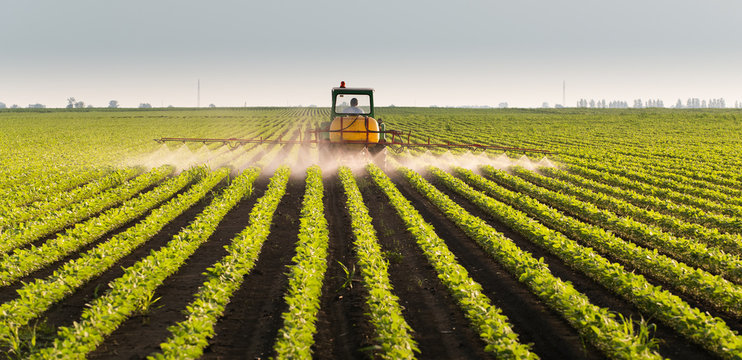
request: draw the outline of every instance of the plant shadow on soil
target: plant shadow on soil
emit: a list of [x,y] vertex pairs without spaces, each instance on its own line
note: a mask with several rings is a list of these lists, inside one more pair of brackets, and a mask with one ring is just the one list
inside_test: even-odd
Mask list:
[[[457,194],[438,182],[432,175],[426,172],[422,172],[423,176],[445,194],[471,214],[484,220],[491,226],[515,242],[517,246],[530,253],[536,258],[543,258],[553,275],[571,283],[576,290],[586,295],[592,303],[598,306],[607,308],[614,312],[622,315],[627,319],[639,320],[643,318],[641,312],[632,304],[607,289],[581,272],[572,269],[560,259],[519,234],[485,212],[465,198]],[[659,342],[658,352],[664,357],[675,359],[711,359],[716,358],[704,349],[689,341],[669,327],[655,320],[649,318],[644,320],[655,324],[653,335]],[[399,183],[404,183],[403,178]]]
[[[386,197],[363,170],[356,175],[384,253],[389,262],[392,284],[421,351],[420,358],[491,358],[483,350],[484,344],[441,282]],[[283,298],[287,283],[286,273],[295,249],[304,182],[302,176],[291,180],[275,215],[269,236],[264,245],[257,263],[233,298],[217,325],[216,334],[205,351],[204,358],[220,359],[269,357],[273,355],[272,347],[286,307]],[[545,359],[586,359],[603,358],[602,354],[588,344],[557,314],[550,310],[405,181],[394,172],[388,173],[402,193],[434,228],[474,279],[482,285],[484,292],[509,318],[522,343],[533,343],[533,351]],[[342,185],[333,173],[325,178],[325,211],[330,232],[327,273],[324,281],[313,354],[316,359],[372,359],[378,349],[374,344],[374,331],[367,318],[366,291],[361,282]],[[156,291],[150,311],[130,318],[105,341],[89,358],[121,359],[142,358],[156,350],[169,334],[167,327],[184,318],[182,312],[204,280],[203,271],[227,253],[223,247],[246,226],[250,210],[267,185],[268,177],[262,176],[256,181],[254,193],[229,212],[214,234],[187,262]],[[108,289],[107,284],[124,273],[122,268],[130,266],[150,252],[163,246],[207,205],[212,196],[208,196],[172,222],[150,240],[73,294],[55,305],[25,331],[25,338],[36,334],[40,346],[49,345],[57,327],[70,325],[80,317],[85,305]],[[482,218],[535,256],[544,258],[552,272],[588,296],[592,302],[636,319],[640,318],[639,312],[632,306],[487,215],[466,200],[437,185],[445,193],[471,213]],[[667,357],[685,359],[712,358],[707,352],[688,342],[659,323],[655,335],[661,339],[660,352]],[[33,275],[37,277],[52,270],[46,269]]]

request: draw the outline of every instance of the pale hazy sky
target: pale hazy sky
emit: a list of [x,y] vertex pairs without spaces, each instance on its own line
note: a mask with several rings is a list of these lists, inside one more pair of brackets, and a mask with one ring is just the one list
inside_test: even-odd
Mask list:
[[64,107],[69,96],[96,106],[106,106],[111,98],[130,108],[147,101],[153,105],[196,106],[196,80],[201,80],[201,105],[233,106],[276,105],[329,105],[329,89],[345,79],[349,86],[374,87],[378,105],[492,105],[507,101],[512,106],[531,107],[562,102],[562,80],[567,82],[567,105],[572,107],[579,98],[622,100],[657,98],[672,106],[680,97],[725,98],[728,106],[742,99],[742,0],[668,0],[460,1],[441,3],[420,0],[364,1],[233,1],[4,0],[0,17],[0,102],[26,107],[29,103],[41,103],[51,107]]

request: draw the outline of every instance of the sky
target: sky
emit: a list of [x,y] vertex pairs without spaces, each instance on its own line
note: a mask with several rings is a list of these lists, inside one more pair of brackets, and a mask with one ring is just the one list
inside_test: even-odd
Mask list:
[[416,0],[339,1],[329,0],[301,1],[85,0],[3,0],[0,18],[0,102],[10,105],[44,104],[48,107],[65,107],[69,96],[99,108],[116,99],[125,108],[149,102],[152,106],[197,106],[197,82],[200,86],[200,105],[233,106],[330,106],[330,89],[345,80],[348,86],[374,87],[376,105],[417,106],[495,106],[506,101],[510,107],[540,107],[542,103],[561,104],[566,81],[566,106],[574,106],[580,98],[613,100],[662,99],[667,107],[681,98],[724,98],[728,106],[742,100],[742,0],[650,0],[476,1],[436,2]]

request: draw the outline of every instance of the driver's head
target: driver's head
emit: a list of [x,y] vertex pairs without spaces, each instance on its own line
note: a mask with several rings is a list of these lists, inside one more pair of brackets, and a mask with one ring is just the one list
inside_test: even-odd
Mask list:
[[356,106],[358,105],[358,101],[357,98],[352,98],[350,102],[350,105],[355,107]]

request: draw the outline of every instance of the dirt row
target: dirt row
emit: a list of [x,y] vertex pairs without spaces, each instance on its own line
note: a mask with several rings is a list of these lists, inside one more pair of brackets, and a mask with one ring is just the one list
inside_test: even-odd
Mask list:
[[[483,350],[485,346],[443,284],[385,197],[365,172],[358,172],[358,181],[383,250],[389,262],[391,280],[420,351],[419,358],[466,359],[491,357]],[[205,352],[205,359],[270,358],[274,339],[282,323],[281,314],[287,309],[283,299],[287,283],[287,270],[295,251],[304,181],[304,176],[293,176],[275,214],[270,234],[264,245],[258,261],[228,306]],[[508,317],[522,342],[533,344],[533,351],[545,359],[594,359],[603,357],[564,320],[544,304],[402,179],[390,174],[402,193],[435,229],[473,279],[482,285],[484,292]],[[365,291],[353,248],[353,237],[342,187],[336,175],[326,177],[324,200],[330,233],[328,268],[324,282],[313,352],[316,359],[361,359],[374,357],[375,350],[373,330],[366,318]],[[96,359],[125,359],[142,358],[159,348],[159,344],[169,336],[168,326],[184,319],[183,311],[205,279],[204,271],[226,254],[224,246],[248,224],[249,214],[255,202],[266,191],[270,174],[264,174],[256,180],[253,195],[237,204],[227,215],[207,242],[172,276],[157,289],[154,304],[147,313],[135,315],[124,323],[89,357]],[[123,269],[163,246],[202,211],[212,197],[208,196],[167,226],[153,238],[105,272],[47,311],[37,325],[40,346],[47,345],[59,326],[69,326],[79,318],[87,303],[104,293],[111,281],[123,274]],[[641,314],[637,309],[487,215],[464,199],[438,186],[471,213],[482,218],[538,258],[542,256],[552,272],[589,297],[594,304],[607,307],[627,317],[640,320]],[[687,342],[670,329],[658,324],[655,335],[660,341],[660,354],[675,359],[696,359],[713,358],[707,352]],[[48,275],[62,262],[28,275],[24,282]],[[0,288],[0,299],[6,301],[14,297],[17,286]],[[110,234],[96,243],[108,240]]]
[[[429,174],[425,174],[426,179],[430,181],[440,190],[470,213],[485,220],[489,224],[512,240],[520,248],[530,253],[536,258],[543,258],[552,273],[561,279],[569,282],[580,292],[586,295],[593,304],[607,308],[628,318],[638,320],[643,318],[656,325],[653,335],[659,340],[659,353],[665,357],[675,359],[708,359],[715,358],[700,347],[689,342],[670,328],[650,318],[645,318],[635,306],[610,291],[584,274],[571,268],[560,259],[530,241],[478,208],[467,200],[435,181]],[[409,189],[404,195],[419,196],[403,181],[397,181],[398,186]]]

